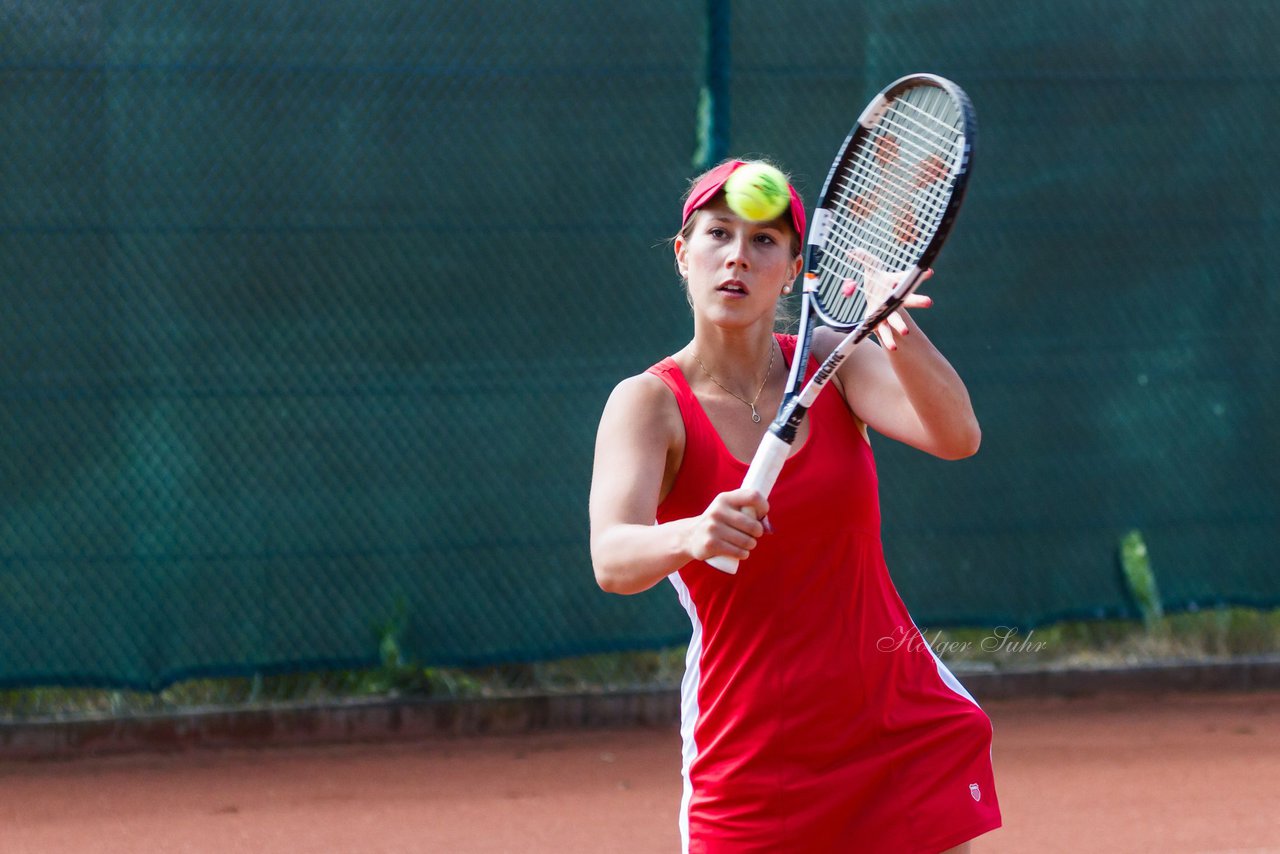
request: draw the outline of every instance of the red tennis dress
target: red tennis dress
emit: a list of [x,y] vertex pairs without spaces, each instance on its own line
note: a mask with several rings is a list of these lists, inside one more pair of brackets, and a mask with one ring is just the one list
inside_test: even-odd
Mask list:
[[[753,852],[934,854],[1001,825],[992,772],[990,720],[924,641],[890,580],[882,552],[876,471],[871,450],[840,394],[828,391],[810,409],[810,435],[784,466],[770,497],[771,528],[733,576],[694,560],[669,577],[693,623],[682,689],[683,795],[679,822],[685,852]],[[700,514],[717,493],[739,487],[748,466],[730,455],[673,359],[649,369],[666,383],[678,401],[686,436],[683,461],[672,490],[657,510],[659,523]],[[777,337],[788,363],[795,352],[795,336]]]

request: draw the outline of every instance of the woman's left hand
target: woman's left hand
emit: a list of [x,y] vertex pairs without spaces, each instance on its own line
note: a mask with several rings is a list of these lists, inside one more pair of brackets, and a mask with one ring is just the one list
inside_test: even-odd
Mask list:
[[[849,256],[863,265],[864,271],[862,290],[867,301],[866,315],[870,315],[880,308],[901,282],[908,272],[887,272],[877,257],[859,248],[852,251]],[[873,330],[887,351],[897,350],[896,336],[905,336],[909,334],[909,326],[902,313],[903,309],[932,307],[931,297],[913,292],[907,296],[901,308],[894,312]],[[921,282],[931,278],[934,271],[930,268],[921,275]]]

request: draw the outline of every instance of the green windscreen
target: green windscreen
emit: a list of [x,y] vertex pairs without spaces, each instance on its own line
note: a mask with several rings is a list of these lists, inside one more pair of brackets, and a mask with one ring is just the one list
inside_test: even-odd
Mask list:
[[918,623],[1036,625],[1067,616],[1134,615],[1116,558],[1120,537],[1141,530],[1168,609],[1280,602],[1272,551],[1277,535],[1279,305],[1268,258],[1280,245],[1277,151],[1280,8],[1269,2],[970,2],[765,3],[283,2],[188,3],[18,1],[0,11],[0,682],[157,687],[183,677],[374,663],[387,624],[402,625],[404,654],[427,665],[521,661],[680,642],[689,625],[667,584],[634,598],[601,594],[591,577],[586,510],[596,421],[612,386],[683,345],[692,327],[668,246],[697,157],[764,154],[786,166],[811,205],[837,147],[868,98],[896,76],[923,69],[955,79],[973,98],[980,127],[965,210],[928,286],[938,305],[919,320],[966,380],[985,432],[978,457],[947,464],[876,438],[890,568]]

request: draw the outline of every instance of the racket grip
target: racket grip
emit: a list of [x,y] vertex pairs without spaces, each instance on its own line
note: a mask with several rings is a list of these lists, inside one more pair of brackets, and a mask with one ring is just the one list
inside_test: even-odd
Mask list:
[[[769,430],[762,439],[753,458],[742,484],[743,488],[753,489],[767,498],[771,491],[790,452],[791,445]],[[739,563],[738,559],[723,555],[716,555],[705,561],[713,567],[728,574],[736,574]],[[749,508],[744,511],[749,515],[754,514]]]

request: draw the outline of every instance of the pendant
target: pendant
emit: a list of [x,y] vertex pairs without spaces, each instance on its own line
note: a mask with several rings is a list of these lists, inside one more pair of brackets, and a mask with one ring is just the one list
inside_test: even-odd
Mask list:
[[752,415],[752,419],[754,423],[760,423],[761,419],[756,409],[754,404],[751,405]]

